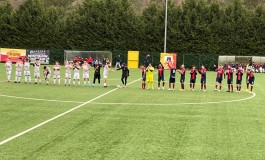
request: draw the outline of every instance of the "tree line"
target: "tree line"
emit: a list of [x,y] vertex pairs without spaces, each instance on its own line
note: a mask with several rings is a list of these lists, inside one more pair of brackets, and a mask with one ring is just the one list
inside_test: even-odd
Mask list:
[[[69,3],[69,0],[63,0],[57,5],[46,5],[50,1],[36,0],[26,0],[19,8],[15,9],[10,5],[8,1],[0,4],[0,47],[22,48],[63,49],[94,50],[103,50],[118,51],[137,50],[151,52],[163,52],[164,33],[165,6],[155,0],[151,1],[140,13],[134,8],[132,3],[128,0],[86,0],[81,4],[69,7],[62,5]],[[265,51],[265,10],[263,6],[258,6],[249,8],[240,0],[235,0],[229,4],[224,4],[217,1],[201,0],[187,0],[180,5],[176,5],[173,1],[169,0],[168,11],[168,23],[167,52],[230,55],[264,55]]]

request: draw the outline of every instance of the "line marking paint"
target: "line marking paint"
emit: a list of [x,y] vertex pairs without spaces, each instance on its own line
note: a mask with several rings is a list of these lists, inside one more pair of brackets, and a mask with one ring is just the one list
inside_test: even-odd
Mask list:
[[67,101],[57,100],[43,99],[33,98],[21,97],[15,96],[5,95],[1,95],[0,93],[0,97],[5,97],[9,98],[22,99],[28,100],[41,101],[56,102],[71,103],[77,103],[82,104],[80,103],[84,103],[86,102],[72,101]]
[[225,101],[209,102],[196,102],[192,103],[194,102],[186,103],[174,103],[162,104],[154,103],[156,104],[140,103],[107,103],[95,102],[91,102],[94,104],[111,105],[125,105],[142,106],[151,106],[149,105],[156,106],[169,106],[186,105],[192,105],[209,104],[214,104],[225,103],[229,103],[243,101],[251,99],[255,97],[257,95],[254,93],[252,93],[252,96],[245,98],[241,99],[229,100]]

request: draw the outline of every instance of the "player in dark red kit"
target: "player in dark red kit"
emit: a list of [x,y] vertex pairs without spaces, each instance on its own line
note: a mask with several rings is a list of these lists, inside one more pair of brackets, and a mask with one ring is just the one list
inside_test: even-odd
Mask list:
[[143,65],[141,66],[142,76],[142,84],[141,88],[144,89],[145,89],[146,85],[146,69],[145,65]]
[[254,74],[254,69],[251,69],[248,71],[249,77],[248,81],[250,85],[250,93],[253,93],[253,89],[255,77]]
[[205,67],[203,64],[200,71],[198,71],[201,75],[201,87],[200,91],[204,91],[205,93],[206,89],[206,72],[207,72]]
[[179,90],[184,91],[184,87],[185,77],[186,70],[184,65],[181,65],[181,70],[178,70],[179,74],[180,72],[181,78],[180,76],[181,89]]
[[218,91],[220,92],[222,87],[222,83],[224,72],[223,66],[221,64],[217,70],[216,68],[217,75],[216,80],[216,84],[214,92],[215,90],[216,92],[219,84],[219,90]]
[[191,70],[190,71],[190,76],[191,74],[190,81],[190,90],[194,91],[196,80],[197,71],[195,67],[195,65],[193,65]]
[[236,78],[237,76],[236,81],[237,89],[237,93],[240,93],[241,90],[242,78],[244,72],[242,68],[242,66],[240,66],[238,70],[236,72]]
[[175,69],[174,64],[175,63],[171,62],[166,63],[168,64],[168,68],[170,69],[170,74],[169,85],[169,89],[168,90],[174,91],[175,83],[175,79],[176,67]]
[[232,69],[230,65],[228,65],[228,67],[226,71],[227,79],[228,88],[227,92],[233,92],[233,71],[234,73],[233,67]]
[[122,75],[121,80],[123,84],[123,87],[126,87],[127,83],[127,79],[129,76],[129,70],[125,63],[123,63],[121,68],[116,69],[118,70],[122,70]]
[[162,80],[162,89],[164,90],[165,81],[164,80],[164,68],[161,62],[160,62],[157,68],[158,70],[158,91],[160,89],[161,85],[160,84]]

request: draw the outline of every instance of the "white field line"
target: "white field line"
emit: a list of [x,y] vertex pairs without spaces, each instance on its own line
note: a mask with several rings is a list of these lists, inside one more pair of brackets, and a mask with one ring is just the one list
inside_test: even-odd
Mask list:
[[251,99],[255,97],[257,95],[254,93],[252,93],[252,96],[245,98],[241,99],[229,100],[225,101],[209,102],[201,102],[195,103],[197,102],[191,103],[193,102],[187,103],[173,103],[163,104],[153,103],[155,104],[147,103],[105,103],[95,102],[91,102],[94,104],[111,105],[125,105],[142,106],[169,106],[186,105],[193,105],[208,104],[212,104],[225,103],[229,103],[243,101]]
[[[71,109],[56,116],[41,123],[28,129],[17,134],[11,137],[0,142],[0,146],[21,136],[25,134],[42,126],[59,118],[80,108],[96,100],[113,92],[117,90],[118,90],[118,88],[114,88],[116,89],[113,89],[97,97],[85,102],[86,103],[83,103]],[[138,79],[133,81],[129,83],[128,84],[128,85],[132,84],[142,79]]]
[[5,95],[1,95],[0,93],[0,97],[5,97],[9,98],[22,99],[28,100],[41,101],[56,102],[71,103],[77,103],[82,104],[80,103],[84,103],[86,102],[72,101],[67,101],[57,100],[43,99],[33,98],[21,97],[15,96]]
[[[206,102],[198,102],[180,103],[175,103],[161,104],[157,103],[153,104],[149,103],[108,103],[94,102],[90,102],[94,104],[112,105],[126,105],[143,106],[153,105],[156,106],[169,106],[186,105],[204,104],[212,104],[225,103],[229,103],[234,102],[243,101],[254,98],[257,95],[254,93],[253,92],[251,97],[249,97],[241,99],[230,100],[224,101]],[[36,98],[18,97],[17,96],[1,95],[0,93],[0,97],[5,97],[9,98],[22,99],[38,101],[58,102],[67,103],[74,103],[81,104],[86,102],[74,101],[67,101],[59,100],[41,99]]]

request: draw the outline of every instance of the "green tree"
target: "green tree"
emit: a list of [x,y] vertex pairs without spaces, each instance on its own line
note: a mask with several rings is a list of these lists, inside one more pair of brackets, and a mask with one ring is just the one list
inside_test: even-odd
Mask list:
[[137,37],[139,36],[138,18],[133,9],[131,3],[127,0],[87,0],[77,9],[77,13],[70,16],[67,20],[67,30],[69,31],[67,36],[68,42],[70,48],[79,48],[88,50],[122,50],[137,49],[140,43]]
[[14,14],[13,19],[13,23],[15,30],[13,34],[14,36],[14,40],[13,45],[17,47],[24,48],[56,48],[54,47],[60,48],[61,43],[61,39],[63,39],[61,31],[62,31],[63,24],[60,19],[57,8],[53,7],[45,7],[41,1],[37,0],[27,0],[24,4],[20,6]]
[[4,1],[6,2],[0,4],[0,47],[9,47],[12,42],[13,37],[12,35],[13,27],[11,23],[12,19],[12,16],[13,10],[10,3],[8,1]]

